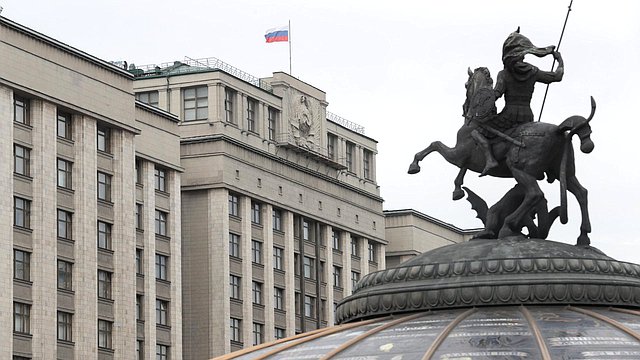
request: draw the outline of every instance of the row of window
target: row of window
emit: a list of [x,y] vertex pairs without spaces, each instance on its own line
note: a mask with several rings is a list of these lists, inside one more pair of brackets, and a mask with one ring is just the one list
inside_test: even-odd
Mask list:
[[[156,325],[169,326],[169,307],[170,301],[161,299],[156,299],[156,309],[155,313],[156,317]],[[144,296],[137,294],[136,297],[136,321],[144,321]]]
[[[242,320],[237,318],[232,317],[230,320],[230,339],[232,343],[242,343]],[[264,324],[257,323],[253,322],[253,335],[252,344],[253,346],[258,345],[264,342]],[[286,335],[286,331],[284,328],[276,327],[274,329],[274,334],[276,339],[283,339]]]
[[[356,144],[347,140],[345,143],[345,165],[348,171],[352,173],[356,172],[355,162]],[[372,163],[373,165],[373,152],[363,148],[362,169],[362,176],[366,179],[373,180]],[[338,145],[338,138],[335,134],[328,133],[327,138],[327,153],[329,158],[335,161],[339,161],[339,157],[337,153]]]
[[[156,253],[155,258],[155,278],[158,280],[169,281],[169,256],[161,254]],[[144,275],[144,249],[136,249],[136,275]]]

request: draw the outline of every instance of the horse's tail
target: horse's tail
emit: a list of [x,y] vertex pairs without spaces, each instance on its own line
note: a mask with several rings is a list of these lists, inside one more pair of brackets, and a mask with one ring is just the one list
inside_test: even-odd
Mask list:
[[571,152],[570,146],[572,146],[571,139],[571,134],[567,134],[565,137],[565,142],[560,167],[559,177],[560,185],[560,203],[561,203],[559,211],[560,222],[565,225],[568,221],[568,216],[567,193],[567,165],[568,157]]

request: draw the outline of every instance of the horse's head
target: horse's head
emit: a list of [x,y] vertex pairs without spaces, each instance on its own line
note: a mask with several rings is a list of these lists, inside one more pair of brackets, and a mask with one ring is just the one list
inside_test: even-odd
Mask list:
[[593,118],[595,112],[596,106],[595,100],[591,96],[591,115],[587,118],[577,115],[569,117],[558,126],[560,131],[564,132],[567,131],[569,132],[568,138],[576,134],[580,138],[581,144],[580,148],[583,153],[589,153],[594,149],[594,144],[590,137],[592,130],[589,123]]
[[493,81],[491,77],[490,72],[487,67],[479,67],[472,72],[470,68],[468,68],[468,72],[469,78],[465,84],[466,92],[466,99],[463,105],[463,116],[467,116],[468,111],[470,102],[479,89],[486,88],[493,88]]

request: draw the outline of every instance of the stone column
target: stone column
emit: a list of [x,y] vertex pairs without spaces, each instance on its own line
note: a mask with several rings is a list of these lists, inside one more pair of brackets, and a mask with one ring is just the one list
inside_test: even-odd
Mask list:
[[56,107],[52,104],[37,100],[31,101],[30,116],[33,128],[32,132],[33,146],[31,153],[32,169],[34,173],[33,182],[33,200],[31,204],[31,222],[33,245],[33,251],[31,255],[32,300],[31,314],[32,354],[35,359],[54,359],[57,352],[57,257],[57,239],[56,235],[57,223],[57,212],[56,208],[57,196],[56,173]]
[[333,277],[333,245],[332,228],[330,225],[326,225],[322,234],[326,247],[326,258],[324,275],[326,280],[326,308],[327,326],[334,326],[334,310],[333,306],[334,298],[334,292],[333,290],[335,285]]
[[242,333],[242,339],[244,348],[252,347],[253,323],[252,280],[253,282],[252,271],[251,246],[252,235],[251,216],[251,198],[244,196],[240,196],[239,202],[241,221],[241,227],[240,250],[242,261],[242,275],[241,288],[243,304]]
[[368,246],[369,242],[368,239],[364,238],[365,237],[361,237],[359,238],[358,239],[358,246],[360,250],[361,265],[360,278],[361,279],[366,275],[369,273],[369,259]]
[[156,198],[155,189],[155,164],[146,160],[142,160],[142,165],[140,171],[142,171],[143,193],[143,211],[144,217],[143,224],[144,232],[143,236],[144,240],[143,257],[144,279],[143,309],[144,329],[144,354],[149,356],[156,353],[156,343],[157,339],[155,315],[156,297],[155,258],[156,251],[155,228],[155,202]]
[[265,204],[262,209],[263,229],[263,246],[264,282],[264,290],[263,288],[264,297],[263,301],[265,308],[265,312],[264,316],[265,320],[265,330],[264,337],[265,341],[270,341],[274,339],[274,328],[273,324],[275,323],[274,300],[274,283],[273,260],[273,209],[271,204]]
[[378,270],[382,270],[386,269],[386,247],[383,243],[378,243],[377,246],[378,251],[377,252],[377,256]]
[[351,264],[351,254],[352,256],[351,247],[351,234],[347,231],[343,231],[340,235],[342,246],[344,259],[343,257],[343,272],[342,276],[343,284],[343,296],[345,297],[350,296],[352,291],[351,276],[352,267]]
[[287,337],[295,335],[295,280],[294,257],[294,217],[292,212],[288,211],[283,211],[282,218],[282,228],[284,232],[285,254],[284,264],[285,270],[285,298],[286,320],[286,335]]
[[181,231],[181,173],[171,169],[169,177],[170,205],[171,211],[169,215],[169,234],[171,238],[171,253],[169,267],[169,272],[171,284],[171,300],[169,313],[171,329],[171,352],[170,359],[180,359],[182,356],[182,300],[181,245],[182,236]]
[[201,271],[208,271],[209,284],[204,284],[209,291],[207,298],[200,301],[207,301],[203,308],[208,309],[209,336],[201,336],[199,341],[208,342],[210,357],[224,354],[230,352],[230,320],[229,265],[229,227],[228,192],[225,188],[208,190],[208,216],[206,240],[208,245],[208,263]]

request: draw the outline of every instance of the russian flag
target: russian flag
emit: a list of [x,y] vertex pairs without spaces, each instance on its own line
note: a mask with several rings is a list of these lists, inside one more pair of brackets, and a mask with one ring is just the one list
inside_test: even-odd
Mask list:
[[266,30],[265,38],[267,43],[278,42],[288,42],[289,38],[289,25],[279,27]]

